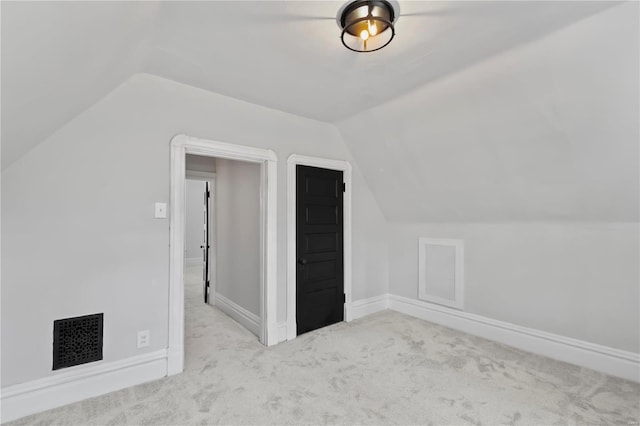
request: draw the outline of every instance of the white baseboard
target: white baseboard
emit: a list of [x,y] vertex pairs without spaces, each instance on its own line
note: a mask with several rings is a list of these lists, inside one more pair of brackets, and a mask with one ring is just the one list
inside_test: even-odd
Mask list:
[[385,294],[383,295],[376,296],[366,299],[359,300],[351,303],[351,319],[354,320],[389,308],[389,295]]
[[202,257],[197,257],[193,258],[185,258],[185,264],[188,266],[195,266],[203,264],[203,260]]
[[280,343],[286,341],[287,341],[287,324],[286,322],[282,322],[277,324],[277,335],[278,337],[277,342]]
[[161,350],[118,361],[76,367],[49,377],[6,387],[1,390],[0,403],[1,403],[0,420],[3,423],[50,409],[165,377],[167,373],[167,350]]
[[[345,305],[345,321],[348,322],[388,308],[388,294],[384,294],[366,299],[358,300]],[[279,343],[288,340],[292,340],[296,338],[296,329],[295,318],[292,319],[295,320],[290,323],[285,322],[278,325]]]
[[184,345],[178,345],[180,346],[171,347],[167,349],[167,376],[170,376],[180,374],[183,372],[184,364]]
[[289,318],[286,324],[287,335],[287,339],[285,340],[292,340],[296,338],[297,336],[297,325],[295,315],[293,315],[292,318]]
[[588,368],[640,383],[640,354],[617,349],[521,326],[417,300],[394,295],[388,295],[389,309],[442,325],[491,340],[503,343],[523,350]]
[[216,306],[225,313],[257,336],[260,336],[261,321],[260,317],[235,303],[218,292],[215,296],[215,306]]

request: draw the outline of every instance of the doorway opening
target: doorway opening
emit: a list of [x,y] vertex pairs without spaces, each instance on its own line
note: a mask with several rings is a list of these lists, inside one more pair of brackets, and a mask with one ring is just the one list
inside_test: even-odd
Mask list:
[[[277,344],[276,310],[276,165],[277,159],[273,151],[201,139],[179,134],[171,140],[171,206],[170,229],[170,272],[168,374],[179,374],[184,368],[185,280],[186,186],[188,177],[186,169],[187,155],[216,158],[216,168],[219,161],[231,160],[235,163],[248,164],[254,168],[259,185],[257,190],[256,205],[251,208],[252,213],[257,213],[257,237],[255,242],[258,266],[256,272],[259,277],[258,315],[254,318],[257,325],[255,331],[263,345]],[[203,255],[203,262],[208,259],[210,268],[207,275],[210,281],[208,303],[217,298],[217,281],[211,279],[214,271],[217,275],[216,258],[216,239],[220,237],[220,230],[216,228],[214,241]],[[215,205],[216,193],[220,188],[220,170],[216,170],[213,191],[213,204]],[[203,275],[202,288],[202,302],[206,294],[207,276]],[[209,221],[216,215],[208,214]]]
[[[185,306],[192,307],[194,302],[214,306],[255,335],[261,337],[260,303],[260,193],[261,167],[260,163],[241,161],[210,157],[202,157],[186,154],[186,167],[185,278]],[[187,317],[193,317],[187,311]]]
[[[216,219],[215,212],[215,201],[216,161],[214,157],[204,157],[187,154],[185,165],[185,258],[186,282],[190,282],[190,286],[185,285],[185,291],[193,293],[193,297],[207,304],[215,301],[210,297],[215,296],[216,265],[215,242]],[[193,273],[201,277],[198,288]]]

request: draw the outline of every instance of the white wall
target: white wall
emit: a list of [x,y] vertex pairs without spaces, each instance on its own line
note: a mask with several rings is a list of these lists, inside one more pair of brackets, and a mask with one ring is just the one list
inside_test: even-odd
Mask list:
[[217,159],[216,196],[216,256],[216,294],[220,294],[238,305],[259,316],[260,310],[260,197],[261,164],[255,163]]
[[621,223],[585,223],[565,224],[551,223],[465,224],[452,223],[448,224],[390,224],[389,254],[389,273],[390,293],[414,299],[418,299],[418,237],[459,238],[465,241],[465,311],[528,327],[634,352],[640,352],[640,313],[638,306],[640,298],[639,245],[638,237],[640,230],[639,224]]
[[200,246],[204,244],[204,194],[206,190],[206,181],[191,180],[187,180],[186,183],[185,205],[186,209],[185,226],[185,257],[188,261],[196,259],[202,261],[203,255],[203,251]]
[[640,319],[638,228],[640,185],[640,117],[639,82],[640,46],[637,2],[622,3],[531,42],[488,58],[337,124],[390,224],[389,229],[389,292],[417,299],[418,237],[460,238],[466,240],[466,310],[488,317],[639,353]]
[[[169,220],[154,219],[154,201],[169,202],[169,142],[174,135],[183,133],[220,141],[273,149],[278,157],[278,321],[285,321],[286,310],[286,158],[293,153],[348,160],[352,159],[333,126],[250,104],[148,75],[138,73],[101,101],[75,118],[2,172],[2,387],[51,375],[52,323],[54,319],[96,312],[105,312],[104,360],[114,361],[167,347],[168,300]],[[354,249],[353,300],[387,293],[386,243],[383,218],[356,165],[353,191]],[[136,331],[151,330],[151,345],[143,350],[136,349]]]

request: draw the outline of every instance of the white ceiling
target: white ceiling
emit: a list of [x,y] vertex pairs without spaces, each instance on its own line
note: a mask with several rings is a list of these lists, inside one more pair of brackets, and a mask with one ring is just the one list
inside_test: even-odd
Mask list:
[[325,1],[264,2],[225,2],[165,3],[160,10],[153,45],[144,71],[240,99],[322,121],[333,122],[355,114],[498,52],[543,35],[611,5],[589,2],[579,3],[557,2],[402,2],[396,37],[388,47],[373,54],[357,54],[347,50],[340,43],[336,15],[343,2]]
[[374,54],[355,54],[341,46],[335,16],[342,3],[330,1],[251,2],[241,1],[181,2],[5,2],[2,6],[2,168],[6,167],[66,122],[94,103],[135,72],[146,72],[257,104],[324,121],[335,122],[370,108],[498,53],[540,37],[616,4],[608,2],[438,2],[401,1],[396,39],[386,48]]
[[158,6],[151,3],[121,2],[11,2],[2,1],[0,5],[2,15],[1,19],[2,151],[2,170],[61,126],[97,101],[141,68],[147,52],[146,47]]
[[640,214],[640,81],[640,63],[639,2],[616,6],[536,41],[494,56],[343,121],[337,124],[387,219],[394,222],[491,222],[530,221],[637,222]]

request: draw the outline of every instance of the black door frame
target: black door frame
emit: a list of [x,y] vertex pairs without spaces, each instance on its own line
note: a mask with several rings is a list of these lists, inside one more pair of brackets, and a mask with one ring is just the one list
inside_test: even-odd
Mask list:
[[352,226],[351,222],[352,214],[352,170],[351,165],[348,161],[327,159],[296,154],[292,154],[287,161],[287,285],[287,315],[286,330],[287,340],[292,340],[297,336],[296,313],[296,273],[297,269],[296,230],[296,193],[297,189],[296,180],[296,165],[302,165],[334,170],[342,171],[345,188],[343,203],[343,224],[344,250],[343,254],[344,266],[344,291],[345,295],[344,314],[344,322],[352,321],[352,310],[351,306],[352,296]]

